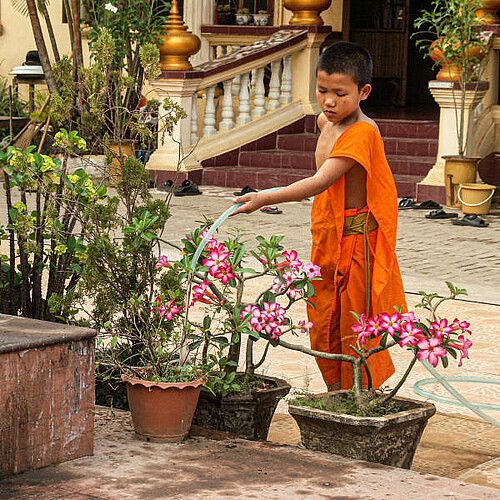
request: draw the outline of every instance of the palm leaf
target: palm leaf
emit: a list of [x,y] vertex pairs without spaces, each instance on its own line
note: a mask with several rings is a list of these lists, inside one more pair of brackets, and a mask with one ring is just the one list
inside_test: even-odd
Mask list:
[[[11,0],[12,5],[16,11],[20,13],[24,16],[28,16],[28,11],[27,2],[24,0]],[[43,13],[47,10],[41,8],[41,4],[44,3],[47,8],[50,4],[50,0],[37,0],[37,6],[39,13]]]

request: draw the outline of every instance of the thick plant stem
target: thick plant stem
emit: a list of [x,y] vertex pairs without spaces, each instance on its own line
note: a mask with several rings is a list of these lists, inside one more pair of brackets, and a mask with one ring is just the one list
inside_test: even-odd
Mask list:
[[355,358],[355,362],[352,363],[352,389],[354,393],[357,401],[362,392],[363,387],[362,372],[362,358]]

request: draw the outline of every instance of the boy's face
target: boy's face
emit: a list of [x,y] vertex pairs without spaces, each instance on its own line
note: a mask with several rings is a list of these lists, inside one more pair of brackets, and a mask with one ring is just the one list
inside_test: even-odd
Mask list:
[[338,124],[349,118],[352,114],[358,110],[360,101],[366,100],[371,90],[371,85],[367,84],[360,90],[350,75],[339,73],[329,74],[321,70],[317,74],[317,79],[316,92],[317,100],[325,116],[331,123]]

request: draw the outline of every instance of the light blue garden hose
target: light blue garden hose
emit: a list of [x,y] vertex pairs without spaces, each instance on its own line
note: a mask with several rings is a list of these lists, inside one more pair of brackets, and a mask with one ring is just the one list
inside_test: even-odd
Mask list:
[[445,389],[457,399],[460,403],[442,397],[422,390],[420,389],[420,385],[424,385],[433,379],[426,379],[416,382],[413,387],[415,392],[420,395],[435,400],[465,406],[481,418],[487,421],[500,429],[500,422],[486,414],[479,408],[498,410],[500,409],[499,405],[490,405],[492,406],[496,406],[496,408],[484,408],[489,405],[477,405],[470,402],[451,385],[448,381],[449,380],[471,381],[470,382],[478,381],[482,383],[496,384],[500,384],[500,381],[493,381],[490,379],[479,377],[443,377],[430,365],[428,361],[421,361],[425,368],[429,371],[436,381],[440,383]]
[[[481,409],[500,411],[500,405],[479,405],[471,403],[450,384],[447,380],[452,380],[464,382],[477,382],[500,385],[500,381],[478,377],[443,377],[426,361],[422,361],[423,366],[429,371],[436,381],[440,383],[449,393],[455,397],[457,401],[442,397],[422,390],[420,386],[433,382],[433,379],[424,379],[416,382],[413,387],[415,392],[420,395],[427,398],[446,403],[465,406],[481,418],[487,421],[500,429],[500,422],[485,414]],[[189,271],[193,272],[200,256],[206,245],[220,225],[239,207],[244,203],[238,203],[231,206],[221,215],[209,229],[199,245],[192,259]],[[282,187],[277,187],[260,191],[260,193],[277,191]]]
[[[221,224],[238,208],[245,203],[238,203],[231,206],[220,216],[210,228],[199,245],[191,261],[190,270],[192,273],[195,268],[199,258],[206,245],[212,236]],[[278,191],[282,187],[274,187],[276,188],[271,188],[260,191],[260,193]]]

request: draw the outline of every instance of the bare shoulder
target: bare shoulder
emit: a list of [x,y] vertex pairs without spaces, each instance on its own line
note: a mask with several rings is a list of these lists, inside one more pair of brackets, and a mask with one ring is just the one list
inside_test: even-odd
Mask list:
[[317,120],[317,124],[321,132],[323,130],[324,126],[328,123],[328,119],[326,117],[323,112],[318,116]]
[[364,114],[360,121],[363,121],[372,125],[377,131],[380,135],[380,131],[378,126],[376,122],[372,119],[365,115]]

